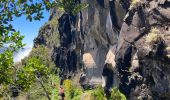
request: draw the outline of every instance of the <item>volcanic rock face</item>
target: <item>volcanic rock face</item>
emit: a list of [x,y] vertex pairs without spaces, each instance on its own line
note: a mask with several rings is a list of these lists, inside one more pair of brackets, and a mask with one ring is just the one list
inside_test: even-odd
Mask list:
[[[135,95],[131,96],[131,99],[153,99],[155,100],[168,99],[169,92],[168,85],[164,84],[169,84],[170,80],[169,82],[168,74],[164,74],[168,72],[168,66],[167,61],[169,61],[167,49],[164,48],[169,46],[168,45],[169,40],[167,36],[169,33],[169,17],[167,12],[170,7],[169,2],[169,1],[165,0],[161,0],[153,1],[155,0],[151,1],[142,1],[138,3],[137,3],[136,7],[133,8],[128,12],[126,16],[120,32],[117,50],[118,51],[116,55],[116,61],[119,74],[121,74],[119,88],[120,86],[121,91],[125,93],[128,97],[129,94],[137,93]],[[153,44],[156,49],[147,49],[150,48],[151,44],[148,45],[146,41],[146,36],[150,36],[151,32],[155,27],[158,31],[159,29],[159,34],[157,34],[162,36],[163,40],[158,42],[155,44]],[[134,58],[137,58],[138,63],[135,65],[139,65],[137,69],[136,68],[137,72],[133,72],[129,71],[130,68],[134,66]],[[138,74],[135,78],[131,77],[136,74]],[[145,86],[145,88],[142,88],[142,86]],[[133,56],[137,55],[137,57]],[[166,77],[165,79],[162,77]]]
[[[131,100],[164,100],[169,99],[170,95],[170,74],[169,64],[170,58],[170,43],[170,0],[138,0],[132,7],[129,0],[81,0],[82,3],[88,3],[89,7],[81,12],[75,16],[70,14],[64,14],[60,17],[53,17],[56,13],[54,9],[50,19],[59,18],[57,27],[58,29],[56,34],[60,34],[60,45],[55,45],[58,43],[54,43],[49,46],[53,48],[53,58],[57,66],[61,69],[60,73],[61,77],[68,78],[69,76],[73,76],[78,73],[81,69],[85,69],[87,79],[91,85],[102,84],[104,79],[105,86],[107,90],[113,86],[118,86],[123,93]],[[37,40],[38,40],[43,44],[47,43],[45,38],[40,34]],[[156,29],[156,35],[152,35],[152,30]],[[43,31],[49,33],[50,29],[48,28]],[[147,41],[148,36],[152,43],[148,43]],[[76,2],[80,2],[79,0],[75,0]],[[161,37],[157,39],[157,36]],[[51,32],[54,33],[54,30]],[[53,29],[54,27],[50,28]]]
[[[83,1],[89,4],[89,5],[88,9],[87,9],[82,12],[82,27],[84,38],[84,48],[83,61],[84,61],[87,74],[88,79],[89,77],[90,83],[97,84],[101,84],[102,82],[102,74],[104,73],[103,70],[105,66],[105,64],[110,64],[111,66],[111,70],[112,72],[115,67],[114,60],[115,54],[115,50],[119,33],[119,30],[121,26],[123,21],[123,17],[121,16],[125,16],[125,12],[126,12],[118,3],[118,2],[103,0],[85,0]],[[116,10],[119,10],[121,13],[116,12]],[[107,75],[103,77],[107,78]],[[113,80],[112,78],[109,80]],[[89,58],[90,55],[90,60]]]
[[[77,71],[83,67],[83,68],[87,70],[85,71],[90,84],[102,84],[102,75],[105,64],[110,64],[111,66],[111,70],[112,72],[115,68],[115,64],[114,62],[116,46],[120,28],[122,24],[124,16],[125,16],[126,10],[123,9],[119,3],[120,2],[108,1],[102,1],[98,0],[96,1],[88,0],[84,0],[83,3],[88,3],[89,7],[88,8],[84,10],[76,16],[75,16],[68,14],[63,14],[59,19],[59,23],[60,43],[60,47],[55,48],[54,51],[54,57],[53,55],[54,60],[59,67],[61,67],[62,72],[62,76],[64,72],[64,77],[68,77],[73,75]],[[116,12],[116,9],[120,11],[121,13]],[[107,78],[107,75],[103,77]]]

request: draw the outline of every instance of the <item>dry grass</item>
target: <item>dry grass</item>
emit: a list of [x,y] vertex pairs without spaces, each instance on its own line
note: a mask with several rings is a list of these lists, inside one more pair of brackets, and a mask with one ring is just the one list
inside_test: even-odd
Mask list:
[[146,37],[146,43],[151,44],[149,45],[155,44],[161,40],[162,38],[162,37],[159,30],[155,28],[153,28],[153,30],[152,28],[150,32]]
[[131,0],[131,5],[129,9],[131,9],[136,6],[139,1],[140,3],[140,0]]

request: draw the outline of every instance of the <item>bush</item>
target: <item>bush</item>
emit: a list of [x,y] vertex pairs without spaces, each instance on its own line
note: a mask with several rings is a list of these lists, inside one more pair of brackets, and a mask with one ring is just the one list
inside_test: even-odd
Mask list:
[[104,89],[100,86],[98,87],[94,90],[93,90],[92,94],[94,95],[95,99],[96,100],[106,100],[105,93],[104,94]]
[[151,30],[149,34],[148,34],[146,38],[146,42],[152,44],[157,42],[162,38],[160,34],[160,31],[158,29],[154,28],[152,29]]
[[137,3],[141,0],[131,0],[131,4],[129,9],[131,9],[137,5]]
[[[44,79],[44,85],[46,89],[47,90],[49,95],[50,95],[51,99],[52,100],[59,100],[58,96],[59,90],[58,92],[59,88],[59,79],[60,81],[59,77],[58,77],[54,74],[52,74],[48,77],[50,78]],[[47,98],[43,89],[39,83],[37,82],[33,84],[29,90],[29,96],[30,100],[47,100]]]
[[81,88],[74,86],[71,92],[71,100],[80,100],[83,93],[83,90]]
[[124,94],[121,93],[117,88],[113,88],[111,94],[111,96],[107,99],[105,95],[105,93],[103,87],[100,86],[92,90],[88,90],[84,91],[80,88],[72,84],[72,81],[67,79],[66,81],[65,79],[63,86],[65,90],[66,100],[83,100],[81,99],[86,100],[127,100]]
[[28,59],[35,57],[40,60],[42,61],[40,62],[51,69],[56,67],[55,66],[55,65],[53,61],[52,62],[51,54],[51,50],[48,48],[42,45],[38,46],[37,48],[33,48],[29,56],[29,57],[26,58],[22,60],[22,64],[25,65],[28,63]]
[[118,90],[120,89],[114,88],[113,87],[111,94],[111,98],[110,96],[109,100],[127,100],[124,94],[123,94]]
[[65,88],[66,97],[70,97],[70,94],[72,90],[72,81],[67,79],[68,80],[64,80],[63,84],[64,90]]
[[81,96],[83,92],[83,90],[82,89],[78,87],[73,85],[71,80],[67,80],[69,79],[65,80],[63,86],[65,90],[65,94],[67,99],[70,100],[80,100]]
[[83,99],[86,100],[107,100],[105,96],[104,89],[100,86],[92,90],[85,91]]
[[[24,93],[29,93],[29,98],[32,100],[42,100],[47,99],[47,95],[45,94],[48,94],[51,99],[54,100],[58,100],[59,79],[59,78],[60,77],[56,76],[57,68],[56,68],[54,63],[51,58],[51,50],[46,47],[42,45],[40,45],[36,48],[33,48],[29,56],[30,57],[25,58],[22,60],[22,64],[16,65],[18,69],[16,73],[16,80],[15,85],[23,90],[23,96],[28,95]],[[40,80],[44,87],[46,89],[43,89],[40,83]],[[55,88],[54,86],[55,83]]]
[[162,42],[163,41],[163,37],[161,35],[159,30],[155,28],[153,28],[153,30],[152,28],[150,32],[146,37],[146,43],[150,46],[148,47],[152,50],[156,48],[158,44]]

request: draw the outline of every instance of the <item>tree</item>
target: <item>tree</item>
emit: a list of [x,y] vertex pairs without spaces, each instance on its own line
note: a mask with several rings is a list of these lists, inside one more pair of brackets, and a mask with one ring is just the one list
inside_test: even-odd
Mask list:
[[[51,8],[56,6],[57,7],[60,9],[62,9],[66,12],[71,13],[77,13],[84,8],[87,7],[85,4],[77,4],[73,1],[75,0],[52,0],[54,1],[48,0],[41,0],[43,1],[36,0],[36,2],[32,0],[1,0],[0,3],[0,44],[0,48],[7,48],[2,52],[0,54],[0,62],[1,60],[0,67],[1,71],[7,73],[5,74],[3,73],[1,74],[0,72],[0,79],[4,79],[0,81],[0,84],[5,83],[10,83],[10,82],[3,78],[5,76],[3,75],[9,74],[10,76],[11,72],[12,71],[4,71],[7,69],[12,69],[13,59],[13,53],[24,46],[26,45],[22,43],[22,41],[24,37],[20,35],[20,32],[15,30],[11,24],[9,23],[14,20],[15,17],[19,17],[23,15],[25,15],[28,20],[30,21],[35,20],[39,20],[43,18],[43,10],[48,10]],[[2,59],[4,58],[4,55],[6,59]]]
[[41,63],[43,62],[39,59],[40,58],[35,57],[31,57],[33,58],[29,58],[27,64],[17,71],[16,76],[16,78],[14,82],[15,86],[18,90],[19,91],[23,91],[21,90],[28,91],[32,84],[36,82],[34,81],[38,81],[41,86],[46,94],[46,95],[48,98],[50,100],[49,94],[48,93],[43,83],[43,78],[45,78],[45,79],[49,77],[50,73],[50,71],[48,67]]
[[[86,4],[79,4],[74,2],[76,1],[72,0],[34,0],[36,1],[30,0],[0,0],[0,46],[0,50],[3,49],[3,50],[0,54],[0,90],[5,87],[5,90],[9,87],[16,82],[17,84],[21,86],[21,88],[28,89],[26,88],[30,86],[31,82],[35,80],[35,75],[31,76],[31,72],[33,74],[32,70],[34,70],[42,66],[37,67],[30,65],[26,66],[22,69],[18,70],[18,69],[14,67],[13,56],[14,52],[25,46],[26,45],[22,43],[24,36],[21,36],[19,31],[16,31],[13,27],[11,23],[14,19],[14,18],[22,16],[26,16],[26,19],[30,21],[37,20],[41,20],[43,17],[43,10],[50,10],[50,8],[57,7],[67,13],[71,14],[75,14],[87,6]],[[23,83],[26,81],[30,81],[30,83]],[[18,79],[14,79],[14,76],[18,77]],[[30,73],[30,76],[24,75],[27,73],[29,75]],[[25,77],[28,77],[28,80],[25,80]],[[43,74],[41,73],[36,73],[39,74]],[[2,94],[0,94],[0,95],[4,95]]]
[[38,100],[42,98],[48,98],[49,100],[55,98],[57,98],[58,91],[56,91],[57,88],[56,89],[52,88],[54,84],[58,84],[57,86],[58,88],[59,83],[59,79],[57,75],[56,76],[57,70],[56,66],[54,69],[54,63],[51,59],[49,54],[50,52],[50,50],[44,46],[42,45],[40,46],[37,47],[39,48],[33,48],[32,52],[30,53],[29,57],[24,58],[21,63],[16,65],[17,67],[14,77],[14,80],[12,84],[11,84],[14,90],[15,91],[11,90],[12,94],[15,94],[11,96],[14,97],[16,97],[20,95],[20,94],[24,94],[26,93],[30,94],[29,97],[31,99],[36,100],[34,99]]
[[[26,1],[28,0],[17,0],[19,1],[13,0],[1,0],[0,3],[0,41],[0,49],[4,49],[0,54],[0,72],[1,70],[0,76],[1,82],[0,80],[0,85],[5,84],[10,84],[12,81],[12,74],[14,69],[13,66],[13,53],[24,46],[26,45],[22,43],[22,41],[24,37],[20,35],[20,32],[15,30],[11,24],[10,24],[12,20],[16,17],[20,17],[22,15],[26,15],[27,19],[28,19],[31,21],[33,20],[31,19],[39,20],[44,17],[41,15],[43,14],[42,12],[44,8],[43,8],[41,3],[33,3],[32,0]],[[44,5],[48,5],[47,4],[44,0]],[[48,10],[48,6],[44,6],[47,8]]]
[[80,4],[76,2],[74,1],[76,0],[59,0],[54,2],[56,2],[56,5],[60,10],[65,12],[71,14],[75,15],[83,9],[87,8],[88,6],[89,5],[84,3],[82,4],[83,3]]

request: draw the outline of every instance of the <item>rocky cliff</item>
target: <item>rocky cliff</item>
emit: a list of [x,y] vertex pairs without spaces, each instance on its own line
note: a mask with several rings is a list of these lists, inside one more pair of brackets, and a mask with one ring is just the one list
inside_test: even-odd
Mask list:
[[170,58],[169,54],[170,50],[169,48],[170,38],[170,1],[168,0],[97,0],[75,0],[75,2],[80,3],[87,3],[89,4],[88,8],[82,11],[75,16],[70,14],[65,13],[61,13],[56,9],[51,10],[51,15],[48,23],[41,28],[39,36],[35,40],[35,46],[42,44],[47,46],[52,49],[53,49],[53,53],[52,57],[55,63],[60,69],[60,73],[61,77],[66,78],[73,77],[80,74],[83,69],[86,74],[89,85],[103,84],[108,91],[112,86],[117,86],[129,99],[134,100],[166,100],[170,99],[170,79],[169,75],[170,71],[169,65]]

